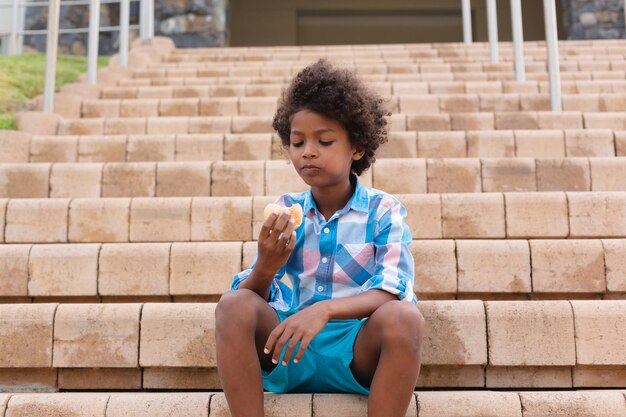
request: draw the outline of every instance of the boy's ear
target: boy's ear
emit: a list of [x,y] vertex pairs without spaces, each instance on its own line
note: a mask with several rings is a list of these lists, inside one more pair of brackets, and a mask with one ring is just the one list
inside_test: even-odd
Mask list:
[[354,149],[353,147],[353,160],[360,160],[364,155],[365,151],[355,147]]

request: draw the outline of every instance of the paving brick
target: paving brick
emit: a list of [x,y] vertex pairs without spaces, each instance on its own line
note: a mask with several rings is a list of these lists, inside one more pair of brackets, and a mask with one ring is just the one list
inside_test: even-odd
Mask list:
[[141,390],[142,386],[142,369],[138,368],[60,368],[58,378],[58,388],[64,390],[80,390],[84,391],[91,390]]
[[216,304],[212,303],[150,303],[144,305],[141,322],[140,366],[145,367],[155,366],[164,367],[172,366],[176,367],[195,366],[203,367],[216,366],[214,333],[215,327],[215,321],[214,312]]
[[191,217],[191,198],[176,197],[174,198],[136,198],[132,199],[130,210],[130,242],[156,242],[189,241],[190,237]]
[[446,113],[464,113],[479,112],[479,98],[477,94],[449,94],[440,96],[440,111]]
[[188,124],[188,133],[192,134],[231,133],[232,121],[232,117],[228,116],[223,117],[221,116],[213,116],[209,117],[200,117],[190,118]]
[[439,96],[426,94],[415,95],[411,94],[409,95],[402,95],[399,100],[400,106],[400,112],[408,114],[419,114],[440,113]]
[[581,112],[565,112],[557,113],[542,111],[538,112],[539,122],[539,129],[583,129],[583,120]]
[[271,125],[272,123],[272,116],[234,116],[232,119],[232,133],[270,133],[274,130]]
[[600,99],[598,94],[576,94],[572,95],[562,95],[563,109],[565,111],[593,112],[600,112]]
[[124,162],[126,159],[126,136],[122,135],[117,136],[113,135],[103,136],[80,136],[78,142],[78,147],[77,162]]
[[485,336],[485,313],[482,301],[476,300],[452,301],[421,301],[419,308],[423,315],[430,331],[425,334],[422,350],[422,363],[430,365],[481,365],[487,363],[487,340]]
[[137,88],[131,87],[107,87],[102,89],[100,97],[104,99],[135,99],[137,96]]
[[0,164],[0,198],[47,198],[49,191],[49,175],[51,164],[38,163],[38,164],[9,164]]
[[204,97],[208,97],[210,94],[210,86],[175,86],[173,90],[173,98],[188,98],[197,97],[199,98]]
[[136,367],[138,363],[139,321],[142,305],[135,303],[125,303],[121,304],[59,304],[55,317],[53,366],[74,368],[87,367]]
[[[299,393],[287,395],[282,395],[271,393],[264,393],[264,415],[271,417],[281,417],[292,416],[313,417],[312,394],[305,394]],[[211,398],[210,417],[231,417],[225,395],[222,393],[217,393]],[[355,415],[362,415],[360,412]]]
[[626,241],[619,239],[602,239],[604,251],[606,270],[606,282],[608,291],[621,292],[626,292]]
[[127,153],[127,162],[173,161],[175,153],[175,136],[171,135],[130,135],[128,138]]
[[[575,365],[575,357],[573,315],[568,301],[486,301],[487,326],[489,345],[489,364],[497,366],[542,366]],[[550,320],[545,319],[550,316]]]
[[104,132],[104,119],[61,119],[58,123],[58,130],[52,132],[42,133],[45,134],[72,135],[102,135]]
[[65,164],[54,164],[51,169],[50,174],[50,198],[79,197],[86,197],[99,198],[101,195],[101,189],[103,165],[99,163],[69,163]]
[[495,112],[495,129],[500,130],[525,129],[539,129],[539,118],[536,112]]
[[615,131],[614,134],[615,138],[616,156],[626,156],[626,131],[622,131],[622,132]]
[[439,194],[397,194],[396,196],[408,211],[405,221],[411,231],[413,239],[425,239],[434,238],[439,239],[442,237],[441,216],[441,200]]
[[404,131],[408,130],[407,127],[407,115],[403,113],[400,114],[395,113],[387,117],[388,124],[387,129],[389,132],[394,131]]
[[120,116],[120,100],[116,99],[97,99],[95,100],[83,100],[82,105],[82,115],[79,117],[88,118],[115,118]]
[[32,245],[0,245],[0,295],[5,296],[27,296],[28,274],[28,256]]
[[[350,416],[358,416],[367,415],[368,401],[368,397],[360,395],[352,394],[317,393],[313,395],[313,399],[312,414],[306,414],[306,410],[302,410],[305,414],[298,415],[309,415],[319,417]],[[415,397],[412,396],[405,414],[406,417],[412,417],[417,415],[417,407]],[[278,407],[273,408],[278,409]]]
[[586,292],[604,293],[606,289],[605,278],[603,249],[600,240],[531,240],[532,271],[533,287],[533,292],[556,292],[567,293]]
[[570,233],[571,237],[594,237],[598,236],[607,237],[621,237],[626,236],[626,193],[622,192],[602,193],[597,192],[577,193],[572,192],[567,194],[569,206],[570,220]]
[[393,90],[393,94],[402,96],[417,95],[429,95],[429,84],[426,82],[396,82],[392,84]]
[[[416,140],[417,136],[417,132],[389,132],[388,137],[388,141],[380,146],[376,153],[377,159],[388,158],[417,158],[417,144]],[[272,159],[280,159],[278,158],[272,157]]]
[[532,292],[531,279],[530,251],[527,240],[457,240],[456,245],[456,252],[458,259],[458,292],[475,293],[528,293]]
[[494,130],[494,113],[454,113],[450,115],[451,121],[451,130],[463,130],[467,131],[470,130],[485,131]]
[[176,141],[175,160],[180,161],[211,161],[223,159],[224,148],[223,141],[223,135],[217,134],[189,134],[187,135],[176,135]]
[[28,296],[78,296],[97,295],[97,275],[99,244],[76,245],[72,244],[56,244],[52,245],[34,245],[30,252],[29,263]]
[[454,82],[436,81],[429,83],[430,91],[429,89],[430,94],[465,94],[465,84],[462,82]]
[[600,95],[599,102],[600,111],[605,112],[623,112],[626,107],[626,93],[619,93],[617,94]]
[[143,372],[143,387],[146,389],[174,389],[178,390],[185,389],[221,390],[220,380],[218,375],[217,368],[187,368],[145,368]]
[[583,113],[584,125],[585,129],[603,129],[622,130],[626,130],[626,113],[616,112],[605,112],[599,113],[587,112]]
[[53,317],[58,304],[52,303],[43,304],[0,304],[0,368],[20,368],[51,367],[52,361]]
[[591,189],[594,191],[626,191],[626,181],[623,179],[626,178],[626,158],[620,157],[606,157],[602,158],[589,158],[591,174]]
[[467,157],[465,132],[451,132],[417,132],[417,150],[420,158],[462,158]]
[[573,385],[574,387],[603,388],[619,388],[623,386],[623,382],[626,378],[626,366],[588,366],[578,365],[572,369]]
[[515,144],[513,131],[468,131],[466,136],[467,144],[467,156],[472,158],[481,157],[515,157]]
[[504,203],[503,195],[498,193],[490,193],[486,194],[442,194],[442,214],[443,238],[503,238],[505,234]]
[[492,388],[572,388],[572,382],[571,367],[566,366],[490,366],[486,368],[486,387]]
[[159,99],[133,99],[131,100],[122,100],[120,107],[120,117],[125,118],[140,118],[155,117],[159,115]]
[[126,135],[152,133],[147,131],[146,122],[146,118],[142,117],[134,118],[126,117],[128,118],[121,118],[113,119],[115,118],[104,119],[104,126],[102,132],[93,132],[97,134],[114,135],[118,135],[122,134]]
[[537,131],[527,130],[515,130],[516,154],[517,157],[556,158],[561,158],[565,156],[565,147],[564,134],[562,130],[541,130]]
[[536,159],[537,191],[589,191],[591,188],[591,184],[589,164],[587,158],[581,158],[571,157],[566,159],[558,158],[546,158]]
[[481,192],[480,159],[458,158],[448,158],[446,159],[427,159],[427,171],[428,193],[477,193]]
[[41,415],[55,416],[70,415],[85,417],[105,417],[106,404],[110,395],[102,393],[56,393],[52,394],[34,393],[16,394],[11,397],[6,413],[6,417],[15,417]]
[[503,192],[512,191],[516,192],[531,191],[536,191],[536,184],[535,161],[533,158],[521,158],[485,158],[481,159],[481,164],[482,184],[483,192]]
[[566,194],[561,192],[544,193],[505,193],[506,218],[507,238],[557,237],[566,238],[569,234],[568,208]]
[[451,120],[449,114],[409,114],[407,117],[407,130],[412,131],[451,131]]
[[161,162],[157,164],[156,195],[159,197],[210,196],[211,180],[211,162],[187,162],[183,164],[178,162]]
[[521,82],[515,81],[502,81],[503,89],[503,93],[539,93],[539,86],[537,81],[531,81],[525,81]]
[[[171,255],[170,280],[170,293],[174,295],[197,295],[201,294],[216,295],[221,295],[229,289],[234,275],[241,271],[240,267],[242,248],[242,242],[226,242],[180,243],[172,244]],[[207,271],[211,271],[211,276],[207,277]]]
[[209,98],[201,98],[200,101],[199,114],[203,116],[235,116],[239,115],[239,97],[213,97]]
[[265,188],[264,193],[258,193],[261,195],[278,195],[290,192],[301,192],[307,190],[309,187],[296,171],[293,165],[284,161],[265,161]]
[[246,116],[263,116],[276,113],[278,102],[277,97],[240,97],[239,102],[239,115]]
[[431,387],[476,388],[480,388],[484,387],[484,380],[485,378],[483,366],[476,365],[472,366],[436,366],[422,365],[417,383],[417,387]]
[[102,193],[102,197],[127,197],[154,196],[156,185],[156,163],[141,162],[143,163],[106,163],[103,170]]
[[457,290],[457,263],[455,253],[455,242],[452,240],[413,240],[409,246],[414,259],[415,275],[415,287],[418,297],[428,294],[456,294]]
[[203,197],[193,197],[192,202],[191,225],[191,241],[223,241],[252,240],[252,203],[251,198],[239,197],[213,197],[209,198]]
[[480,112],[511,112],[520,111],[520,98],[519,94],[503,94],[499,92],[497,93],[480,94],[479,98],[480,104]]
[[623,393],[615,392],[589,391],[567,391],[565,392],[520,392],[519,394],[524,412],[524,417],[537,417],[549,415],[555,417],[583,417],[618,416],[626,412]]
[[260,134],[226,134],[224,138],[224,160],[271,160],[271,147],[272,135],[268,133],[262,133]]
[[29,146],[30,148],[31,135],[25,132],[2,130],[0,133],[0,163],[12,163],[29,162]]
[[146,243],[124,244],[113,243],[102,245],[99,262],[98,294],[103,295],[169,295],[169,263],[170,243]]
[[5,242],[10,243],[54,243],[67,241],[68,211],[69,199],[16,199],[9,201],[7,208],[5,232]]
[[[137,132],[136,133],[158,134],[179,134],[192,133],[189,128],[190,121],[190,117],[169,117],[162,116],[158,117],[151,117],[147,118],[147,126],[145,132]],[[134,133],[136,132],[130,132],[128,133]]]
[[626,365],[626,353],[623,348],[626,344],[626,324],[623,319],[626,314],[626,302],[622,300],[571,300],[571,304],[574,312],[574,320],[577,364],[592,365]]
[[[426,159],[421,159],[381,159],[376,162],[373,167],[373,173],[374,187],[391,194],[402,193],[420,194],[427,192],[426,169]],[[272,194],[278,194],[280,190],[274,189]]]
[[441,417],[454,415],[470,417],[489,416],[514,417],[522,417],[522,409],[518,394],[514,392],[503,392],[485,391],[481,392],[473,391],[464,391],[438,392],[434,391],[432,392],[421,392],[417,393],[417,401],[419,405],[420,417]]
[[124,417],[130,415],[138,417],[159,417],[192,416],[208,416],[208,407],[212,393],[174,392],[166,393],[160,392],[158,393],[143,393],[139,395],[132,393],[124,393],[112,394],[108,403],[106,412],[108,417]]
[[33,136],[30,145],[30,159],[24,162],[75,162],[77,159],[77,150],[78,136]]
[[197,116],[199,113],[199,98],[175,98],[173,99],[161,99],[159,102],[159,116]]
[[240,196],[265,195],[265,161],[230,161],[226,162],[218,161],[212,164],[212,174],[211,192],[213,196]]
[[566,130],[565,134],[566,152],[567,156],[579,156],[602,157],[602,156],[611,157],[615,157],[615,150],[613,136],[613,131],[606,129],[589,129],[585,130]]
[[[481,99],[484,94],[502,95],[502,82],[482,81],[469,81],[465,83],[466,87],[466,92],[469,93],[479,94],[479,99]],[[478,71],[478,66],[476,68]]]
[[520,109],[522,112],[533,111],[550,111],[550,98],[549,94],[530,94],[522,93],[519,94],[520,102]]
[[73,199],[70,204],[69,209],[69,218],[68,241],[73,242],[81,243],[88,242],[127,242],[129,238],[130,198],[100,198],[98,199]]

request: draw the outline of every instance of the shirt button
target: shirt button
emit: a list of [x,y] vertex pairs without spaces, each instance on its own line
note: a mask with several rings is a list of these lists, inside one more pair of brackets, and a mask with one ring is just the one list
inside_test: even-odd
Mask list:
[[324,233],[328,234],[330,231],[330,229],[329,228],[325,228],[324,231]]
[[317,288],[319,292],[321,292],[325,289],[324,288],[323,286],[318,286],[318,288]]
[[323,264],[324,262],[324,264],[327,263],[328,259],[325,257],[324,256],[321,260]]

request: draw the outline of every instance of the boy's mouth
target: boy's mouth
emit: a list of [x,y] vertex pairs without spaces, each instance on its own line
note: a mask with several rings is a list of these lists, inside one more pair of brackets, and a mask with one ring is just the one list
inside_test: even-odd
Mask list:
[[314,174],[320,171],[320,168],[314,165],[308,164],[306,165],[304,165],[301,169],[302,172],[306,174]]

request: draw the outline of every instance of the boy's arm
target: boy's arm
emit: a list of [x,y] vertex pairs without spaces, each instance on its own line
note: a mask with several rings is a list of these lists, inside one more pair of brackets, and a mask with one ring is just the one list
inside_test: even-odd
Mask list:
[[245,288],[253,291],[260,295],[263,299],[269,302],[270,290],[270,286],[275,276],[274,274],[269,274],[260,270],[260,268],[254,267],[251,272],[247,279],[243,280],[240,284],[238,288]]
[[368,317],[379,307],[386,302],[398,299],[395,295],[383,290],[373,289],[357,295],[343,298],[338,298],[319,301],[310,307],[316,307],[321,309],[328,319],[350,319]]

